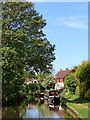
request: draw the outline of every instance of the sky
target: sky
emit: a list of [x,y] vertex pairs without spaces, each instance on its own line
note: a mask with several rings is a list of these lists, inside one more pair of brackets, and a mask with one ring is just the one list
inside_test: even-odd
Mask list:
[[43,15],[43,18],[47,20],[46,21],[47,24],[43,30],[43,31],[46,35],[47,39],[49,40],[51,44],[55,44],[56,45],[55,50],[56,48],[55,52],[56,60],[51,64],[53,64],[53,68],[55,72],[54,74],[55,74],[61,69],[65,70],[67,68],[71,69],[76,65],[80,65],[84,60],[88,60],[88,2],[34,2],[35,4],[35,8],[37,11],[38,12]]

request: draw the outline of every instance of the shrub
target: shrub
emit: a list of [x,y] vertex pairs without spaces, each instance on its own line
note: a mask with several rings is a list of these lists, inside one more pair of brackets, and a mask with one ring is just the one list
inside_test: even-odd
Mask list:
[[44,90],[44,88],[41,84],[31,83],[29,85],[28,83],[26,90],[27,88],[26,92],[27,90],[27,94],[32,94],[37,90]]
[[79,96],[79,86],[77,86],[75,91],[75,95],[78,96]]
[[90,100],[90,89],[88,89],[85,94],[84,98],[88,100]]
[[[85,88],[86,86],[85,90],[81,90],[82,89],[84,88],[80,87],[80,91],[80,96],[82,94],[82,96],[85,96],[83,94],[85,94],[88,89],[89,89],[90,81],[90,62],[86,61],[82,61],[84,62],[80,65],[79,66],[76,72],[75,73],[76,78],[80,80],[78,81],[82,84],[79,86],[83,85],[84,86],[83,82],[85,82]],[[84,93],[82,93],[81,92],[82,91],[84,91]]]
[[79,96],[82,98],[84,98],[85,93],[86,89],[86,84],[87,83],[84,82],[80,83],[79,88]]
[[62,89],[57,90],[59,91],[60,94],[62,91]]
[[75,94],[76,86],[77,86],[79,82],[78,83],[78,79],[75,78],[75,74],[74,73],[70,73],[69,75],[65,77],[65,81],[64,82],[65,88],[69,90],[71,93]]

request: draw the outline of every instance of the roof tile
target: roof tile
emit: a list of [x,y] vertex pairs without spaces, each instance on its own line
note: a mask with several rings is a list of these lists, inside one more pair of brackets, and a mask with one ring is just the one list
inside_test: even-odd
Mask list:
[[62,79],[68,75],[72,70],[73,69],[69,70],[70,69],[66,70],[62,70],[60,71],[56,74],[56,78],[61,78]]

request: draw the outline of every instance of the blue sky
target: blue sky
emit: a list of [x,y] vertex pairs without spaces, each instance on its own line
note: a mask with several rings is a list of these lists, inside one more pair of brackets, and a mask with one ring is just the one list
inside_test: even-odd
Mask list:
[[54,69],[56,74],[60,69],[64,69],[68,68],[71,69],[74,65],[78,65],[82,63],[83,60],[87,60],[88,58],[88,2],[36,2],[35,8],[39,13],[43,15],[43,19],[44,17],[46,20],[47,25],[46,26],[43,30],[46,35],[47,39],[50,40],[51,43],[56,45],[55,56],[56,54],[56,59],[53,63]]

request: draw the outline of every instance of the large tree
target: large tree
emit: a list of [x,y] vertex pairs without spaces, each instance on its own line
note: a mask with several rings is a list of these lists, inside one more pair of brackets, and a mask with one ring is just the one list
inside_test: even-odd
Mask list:
[[[33,3],[24,2],[5,2],[7,3],[3,3],[2,25],[2,58],[3,62],[2,67],[3,71],[2,76],[3,74],[3,94],[5,97],[9,96],[9,98],[15,97],[18,93],[19,95],[19,91],[21,88],[21,86],[24,82],[23,76],[23,72],[24,70],[32,73],[40,73],[49,72],[51,68],[52,70],[52,64],[51,64],[55,58],[54,53],[55,45],[50,44],[50,42],[46,39],[45,35],[46,36],[43,32],[43,28],[44,28],[46,24],[46,20],[45,19],[44,20],[42,15],[38,15],[40,14],[35,10],[34,5]],[[13,94],[8,94],[11,92]]]

